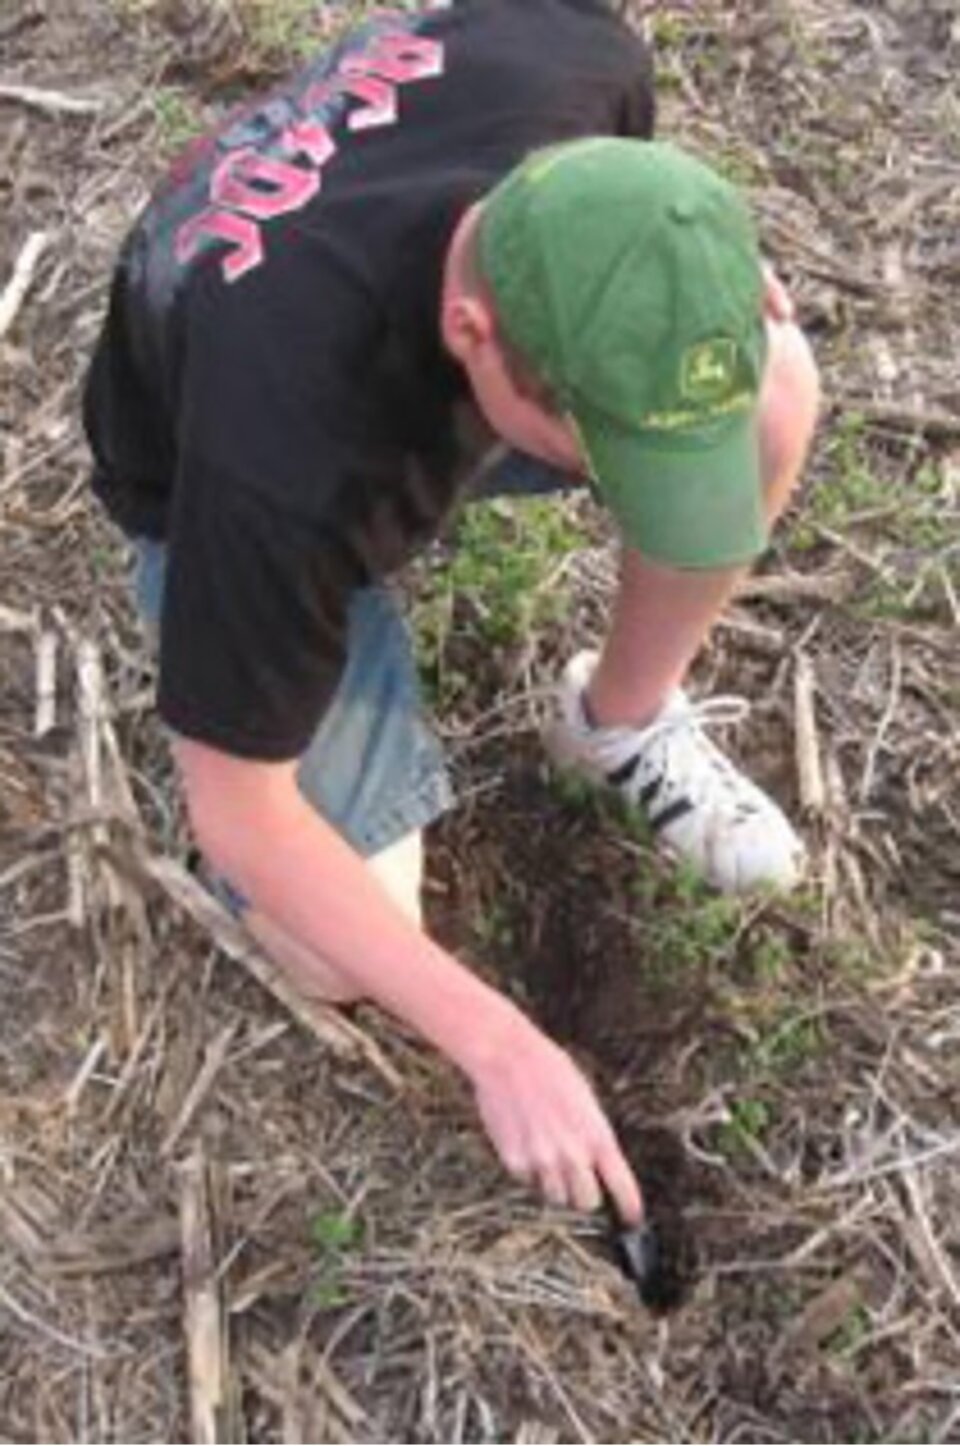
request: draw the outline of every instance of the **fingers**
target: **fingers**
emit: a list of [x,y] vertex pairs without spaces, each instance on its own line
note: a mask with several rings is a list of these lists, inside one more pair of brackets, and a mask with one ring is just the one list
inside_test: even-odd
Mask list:
[[565,1160],[539,1165],[533,1173],[545,1199],[552,1205],[570,1208],[591,1214],[602,1205],[601,1179],[612,1198],[619,1216],[625,1225],[632,1226],[639,1223],[644,1213],[642,1197],[637,1181],[616,1145],[611,1152],[600,1157],[594,1166],[587,1157],[570,1156]]
[[488,1077],[477,1082],[477,1100],[481,1118],[507,1172],[518,1180],[535,1180],[548,1202],[592,1213],[601,1203],[601,1185],[608,1191],[625,1223],[630,1224],[642,1218],[643,1208],[639,1187],[620,1149],[610,1125],[588,1083],[564,1052],[535,1032],[527,1038],[528,1058],[516,1055]]
[[553,1151],[541,1152],[527,1176],[536,1180],[546,1200],[551,1204],[588,1213],[598,1210],[602,1203],[601,1181],[611,1197],[625,1225],[637,1224],[643,1216],[643,1201],[637,1181],[606,1122],[598,1142],[593,1147],[570,1137]]
[[559,1207],[563,1207],[569,1204],[567,1185],[563,1169],[559,1164],[541,1165],[537,1173],[537,1176],[543,1196],[551,1204]]
[[593,1168],[574,1165],[567,1168],[566,1174],[568,1202],[574,1209],[587,1213],[591,1213],[599,1209],[602,1202],[601,1193],[596,1172]]
[[644,1206],[639,1184],[612,1134],[597,1159],[597,1170],[611,1197],[624,1224],[630,1226],[639,1224],[644,1214]]
[[527,1151],[518,1144],[498,1146],[498,1151],[502,1165],[512,1178],[522,1183],[528,1183],[535,1177],[536,1172],[528,1157]]
[[597,1210],[601,1203],[601,1193],[596,1173],[587,1160],[580,1160],[572,1153],[568,1157],[540,1166],[535,1174],[544,1198],[553,1205],[570,1208],[587,1213]]

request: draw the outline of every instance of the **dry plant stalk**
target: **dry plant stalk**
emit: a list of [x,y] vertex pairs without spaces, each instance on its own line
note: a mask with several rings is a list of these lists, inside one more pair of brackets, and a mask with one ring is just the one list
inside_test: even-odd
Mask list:
[[826,792],[814,703],[816,686],[813,662],[806,652],[799,651],[796,655],[794,679],[794,707],[796,759],[801,806],[810,813],[823,814],[826,802]]
[[219,1427],[227,1396],[228,1345],[217,1280],[206,1164],[202,1146],[198,1143],[189,1159],[182,1167],[180,1208],[184,1306],[184,1327],[186,1338],[192,1440],[200,1446],[213,1446],[223,1438]]
[[230,1023],[221,1030],[206,1049],[203,1063],[179,1110],[178,1114],[160,1148],[161,1156],[167,1158],[173,1155],[177,1144],[190,1125],[226,1058],[237,1029],[236,1023]]
[[22,84],[0,84],[0,99],[19,103],[48,114],[66,116],[87,116],[96,115],[104,109],[104,102],[96,99],[74,96],[64,92]]
[[[39,262],[51,239],[50,232],[37,231],[30,234],[18,254],[10,280],[0,296],[0,342],[9,333],[17,317],[35,277]],[[0,97],[4,88],[0,87]]]
[[44,630],[37,636],[35,659],[35,677],[36,699],[34,726],[34,736],[40,740],[56,725],[56,672],[58,641],[57,634],[51,630]]

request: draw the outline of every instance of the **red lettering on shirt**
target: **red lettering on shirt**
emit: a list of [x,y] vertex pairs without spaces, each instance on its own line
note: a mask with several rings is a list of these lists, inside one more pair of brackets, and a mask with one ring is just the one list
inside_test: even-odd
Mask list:
[[352,111],[346,120],[350,131],[357,131],[395,124],[398,118],[397,88],[388,82],[372,76],[344,73],[309,88],[304,97],[304,103],[307,109],[318,108],[337,93],[346,94],[363,102],[363,108]]
[[304,153],[319,171],[334,154],[337,148],[334,140],[326,126],[312,119],[305,119],[294,122],[285,129],[280,138],[280,145],[284,152],[292,156]]
[[223,277],[229,282],[233,282],[263,261],[263,245],[260,227],[248,218],[230,211],[208,208],[191,218],[178,229],[175,242],[175,258],[182,265],[190,261],[200,248],[204,238],[210,238],[225,241],[232,249],[222,262]]
[[242,212],[259,220],[266,220],[303,208],[321,187],[320,171],[306,169],[272,157],[260,155],[251,146],[229,153],[214,170],[210,190],[211,200],[218,205]]
[[263,154],[250,144],[228,152],[211,173],[208,207],[181,225],[175,237],[175,256],[180,265],[189,262],[210,238],[226,243],[230,249],[220,265],[225,281],[233,282],[264,261],[264,246],[261,223],[303,208],[321,189],[323,169],[339,150],[326,124],[310,111],[319,111],[338,93],[361,102],[347,114],[346,125],[353,132],[391,126],[399,121],[398,87],[443,74],[445,59],[444,44],[428,37],[393,31],[375,37],[363,53],[345,56],[332,78],[311,85],[298,102],[304,115],[286,125],[273,145],[282,155]]
[[442,74],[444,53],[442,44],[429,38],[396,34],[388,34],[376,40],[369,51],[357,56],[347,56],[339,68],[345,74],[363,74],[373,72],[398,85],[422,79],[433,78]]

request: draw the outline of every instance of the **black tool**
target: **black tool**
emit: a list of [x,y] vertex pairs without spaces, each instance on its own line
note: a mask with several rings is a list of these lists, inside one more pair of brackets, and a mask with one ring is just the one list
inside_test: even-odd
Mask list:
[[681,1275],[663,1247],[661,1232],[653,1220],[645,1220],[638,1226],[629,1226],[624,1223],[611,1196],[604,1189],[604,1201],[608,1224],[608,1240],[614,1260],[626,1278],[635,1285],[641,1302],[654,1313],[663,1314],[675,1309],[682,1303],[685,1293],[685,1285]]

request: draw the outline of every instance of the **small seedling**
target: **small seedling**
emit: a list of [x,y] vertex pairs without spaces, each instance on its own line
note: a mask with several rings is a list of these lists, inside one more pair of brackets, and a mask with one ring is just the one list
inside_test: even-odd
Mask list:
[[363,1234],[362,1223],[348,1212],[326,1211],[313,1215],[309,1227],[309,1235],[317,1256],[318,1272],[313,1291],[315,1304],[325,1308],[331,1308],[344,1304],[347,1298],[343,1287],[342,1274],[347,1257],[360,1244]]
[[791,952],[788,942],[780,935],[766,931],[753,946],[749,958],[750,969],[755,979],[768,984],[777,984],[782,980],[790,964]]
[[560,572],[564,558],[581,545],[583,539],[565,509],[553,499],[499,499],[466,509],[457,529],[454,550],[446,566],[423,572],[412,616],[421,671],[437,705],[448,705],[461,699],[474,680],[456,662],[457,645],[464,636],[490,649],[514,647],[530,637],[533,630],[560,618],[569,592]]
[[732,1155],[741,1155],[749,1149],[751,1142],[761,1143],[772,1119],[771,1108],[762,1099],[744,1098],[731,1102],[729,1121],[722,1126],[720,1132],[720,1144],[725,1153]]
[[824,1043],[821,1025],[818,1019],[788,1011],[771,1031],[759,1039],[754,1048],[754,1054],[757,1065],[773,1074],[785,1076],[800,1068],[820,1053]]
[[[318,6],[317,0],[240,0],[238,8],[248,43],[256,56],[294,60],[306,56],[322,44],[320,20],[322,7]],[[351,6],[355,14],[345,16],[345,23],[361,21],[365,5]]]
[[164,86],[155,90],[149,98],[156,122],[159,149],[167,155],[172,157],[197,136],[203,126],[203,120],[197,104],[187,92],[175,86]]

